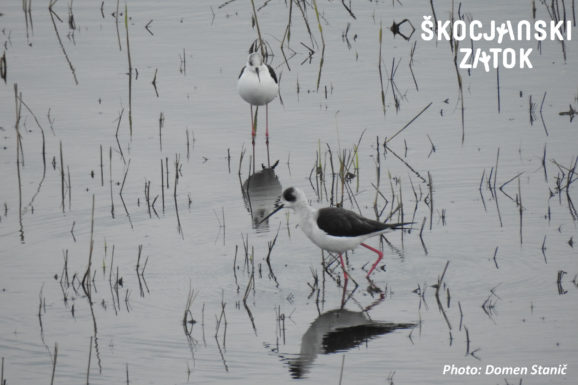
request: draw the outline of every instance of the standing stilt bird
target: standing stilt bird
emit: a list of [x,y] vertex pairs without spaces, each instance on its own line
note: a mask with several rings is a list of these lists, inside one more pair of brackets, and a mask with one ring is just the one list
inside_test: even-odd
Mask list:
[[256,133],[256,128],[254,123],[253,106],[260,106],[265,105],[266,111],[266,138],[267,144],[269,135],[268,130],[268,105],[278,94],[278,82],[276,74],[272,67],[266,64],[261,53],[256,51],[249,54],[247,62],[241,71],[238,80],[237,88],[240,95],[246,102],[250,104],[251,118],[251,129],[253,144]]
[[338,253],[346,280],[348,277],[342,255],[343,252],[354,249],[360,245],[376,253],[378,257],[367,274],[367,279],[383,257],[383,253],[376,249],[363,243],[368,238],[382,234],[392,230],[406,229],[410,223],[384,223],[364,217],[346,209],[335,207],[329,207],[317,209],[310,206],[303,191],[294,187],[290,187],[283,191],[281,203],[266,219],[284,207],[293,209],[297,216],[301,228],[308,238],[321,249]]

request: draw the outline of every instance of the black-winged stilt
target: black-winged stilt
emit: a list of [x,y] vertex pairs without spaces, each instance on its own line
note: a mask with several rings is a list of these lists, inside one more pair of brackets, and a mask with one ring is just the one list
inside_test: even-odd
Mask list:
[[256,45],[254,42],[246,63],[239,75],[237,87],[239,93],[243,100],[250,104],[251,118],[251,129],[253,145],[256,131],[253,114],[253,106],[260,106],[265,105],[266,111],[266,140],[268,144],[268,104],[277,96],[279,87],[277,77],[272,67],[266,63],[261,53],[256,50]]
[[329,207],[317,209],[310,206],[303,191],[294,187],[289,187],[283,191],[281,202],[275,211],[265,218],[266,219],[284,207],[292,209],[296,213],[300,227],[309,239],[321,249],[338,253],[346,280],[348,277],[342,255],[343,252],[354,249],[360,245],[376,253],[378,257],[367,274],[367,279],[383,257],[383,253],[376,249],[363,243],[368,238],[382,234],[392,230],[407,229],[406,225],[412,223],[384,223],[364,217],[354,212],[339,207]]

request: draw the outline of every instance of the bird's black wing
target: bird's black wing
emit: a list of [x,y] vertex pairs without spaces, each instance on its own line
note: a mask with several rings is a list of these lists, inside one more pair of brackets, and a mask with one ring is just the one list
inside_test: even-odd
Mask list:
[[239,80],[245,70],[246,67],[245,66],[243,67],[242,68],[238,77]]
[[271,66],[267,64],[268,65],[266,65],[270,75],[277,84],[278,82],[278,80],[276,74],[274,70]]
[[333,236],[360,236],[387,229],[395,229],[397,224],[387,224],[360,216],[354,212],[340,208],[332,207],[318,209],[317,223],[320,229]]

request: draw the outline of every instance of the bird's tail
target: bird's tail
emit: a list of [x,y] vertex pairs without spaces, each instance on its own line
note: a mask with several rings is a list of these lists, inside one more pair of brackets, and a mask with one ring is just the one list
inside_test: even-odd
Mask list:
[[411,230],[414,222],[405,222],[401,223],[392,223],[386,224],[390,230]]

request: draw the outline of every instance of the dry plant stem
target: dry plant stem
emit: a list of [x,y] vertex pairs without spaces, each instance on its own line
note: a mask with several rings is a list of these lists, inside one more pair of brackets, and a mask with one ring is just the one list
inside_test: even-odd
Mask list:
[[165,210],[165,206],[164,181],[164,172],[163,161],[162,157],[160,161],[161,177],[161,191],[162,211],[164,215]]
[[89,385],[89,378],[91,363],[92,349],[93,341],[93,337],[92,335],[90,336],[89,351],[88,360],[86,376],[86,384]]
[[320,19],[319,13],[316,0],[313,0],[313,3],[316,16],[317,20],[322,43],[322,51],[320,61],[316,88],[318,92],[320,84],[320,83],[323,65],[324,64],[324,60],[325,46],[326,48],[324,37],[322,25]]
[[285,29],[284,35],[282,40],[280,44],[281,51],[283,55],[285,63],[288,69],[291,70],[289,63],[284,50],[283,48],[285,41],[287,41],[287,45],[289,48],[289,44],[291,32],[291,22],[292,16],[293,0],[290,0],[289,5],[289,13],[287,25]]
[[119,51],[122,51],[121,40],[120,35],[118,22],[119,10],[119,0],[117,0],[116,4],[115,21],[116,30],[117,38],[119,49]]
[[94,212],[95,200],[95,196],[93,193],[92,198],[91,223],[90,232],[89,254],[88,259],[88,265],[82,280],[82,286],[85,294],[88,298],[91,303],[91,283],[90,285],[91,280],[92,258],[94,242],[93,240],[94,232]]
[[[459,49],[459,43],[460,42],[456,41],[452,43],[451,42],[454,55],[453,61],[457,79],[461,106],[461,126],[462,132],[461,141],[463,145],[465,138],[465,112],[464,103],[463,84],[461,75],[459,71],[458,63],[458,59],[457,57]],[[453,16],[452,19],[453,22]]]
[[26,108],[33,117],[36,123],[40,130],[42,139],[42,152],[43,168],[43,172],[42,176],[35,193],[26,207],[32,207],[34,201],[38,194],[39,194],[46,175],[46,154],[45,135],[44,130],[37,117],[31,109],[22,99],[22,94],[18,95],[19,103]]
[[177,198],[177,188],[179,176],[179,171],[180,161],[178,156],[177,154],[175,161],[175,175],[174,188],[173,195],[174,201],[177,220],[177,229],[182,238],[184,239],[184,235],[182,229],[179,213]]
[[53,364],[52,371],[51,380],[50,384],[53,385],[54,383],[54,379],[56,366],[58,353],[58,346],[56,342],[54,348],[53,360]]
[[65,210],[65,202],[64,204],[65,198],[65,181],[64,170],[63,157],[62,142],[61,140],[59,145],[60,151],[60,164],[61,184],[61,205],[62,211],[64,214]]
[[115,216],[115,213],[113,195],[113,190],[112,169],[112,149],[113,148],[109,147],[109,181],[111,205],[111,216],[114,220]]
[[254,0],[251,0],[251,2],[253,13],[254,20],[257,30],[259,41],[259,47],[262,55],[264,59],[265,57],[265,50],[262,37],[257,15],[257,12],[255,8]]
[[75,70],[69,58],[65,49],[58,31],[54,17],[56,17],[60,19],[56,13],[52,9],[57,0],[50,0],[48,8],[51,19],[59,44],[67,62],[71,71],[76,85],[80,84],[79,83],[78,80],[76,76]]
[[442,286],[445,275],[445,274],[449,265],[449,261],[448,259],[444,268],[442,275],[438,278],[438,282],[435,286],[436,291],[435,292],[435,296],[438,307],[444,318],[447,324],[449,329],[451,330],[452,328],[451,324],[444,309],[439,297],[439,293]]
[[[132,222],[130,215],[123,197],[123,191],[126,180],[130,165],[130,158],[126,168],[123,179],[120,189],[119,194],[121,201],[122,204],[130,224],[132,230],[134,228]],[[164,193],[163,195],[163,213],[164,211]]]
[[16,147],[16,164],[18,184],[19,219],[20,233],[20,238],[21,242],[24,242],[24,234],[22,218],[22,194],[21,171],[21,154],[22,148],[20,130],[19,128],[21,115],[21,104],[20,99],[18,96],[18,87],[16,83],[14,85],[15,98],[16,110],[16,119],[15,123],[16,139],[17,140]]
[[501,113],[501,105],[500,86],[500,81],[499,70],[499,66],[498,66],[496,71],[497,81],[497,105],[498,113]]
[[129,116],[128,114],[129,122],[129,126],[130,136],[132,140],[133,129],[132,110],[132,74],[133,70],[130,49],[129,33],[128,20],[128,15],[127,6],[125,3],[125,13],[124,18],[126,34],[126,41],[128,64],[128,72],[129,80],[128,89],[129,111]]
[[378,64],[378,68],[380,84],[381,89],[380,93],[381,97],[382,107],[384,115],[385,115],[386,111],[385,99],[385,95],[383,83],[382,62],[382,32],[383,32],[381,23],[380,22],[379,37],[379,47]]
[[100,146],[100,172],[101,186],[104,186],[104,173],[103,168],[104,170],[103,161],[103,148],[101,144]]

